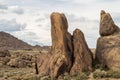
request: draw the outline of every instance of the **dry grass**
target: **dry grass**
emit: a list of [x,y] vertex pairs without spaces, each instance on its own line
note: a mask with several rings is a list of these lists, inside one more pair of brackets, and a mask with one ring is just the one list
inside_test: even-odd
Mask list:
[[1,80],[1,78],[4,78],[8,80],[21,80],[24,79],[22,80],[28,79],[32,77],[34,77],[34,69],[30,68],[14,68],[7,67],[3,68],[0,68],[0,79]]
[[93,77],[96,79],[100,79],[105,78],[108,79],[106,78],[116,79],[120,79],[120,71],[110,71],[112,70],[108,71],[100,70],[95,70],[97,71],[93,72]]

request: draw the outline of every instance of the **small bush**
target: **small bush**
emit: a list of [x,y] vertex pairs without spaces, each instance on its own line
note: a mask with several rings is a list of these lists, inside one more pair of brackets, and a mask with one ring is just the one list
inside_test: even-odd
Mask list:
[[116,79],[120,78],[120,72],[118,71],[107,71],[107,72],[99,70],[95,70],[97,71],[93,72],[93,77],[96,78],[116,78]]
[[[46,76],[44,76],[40,78],[40,80],[52,80],[50,76],[48,75]],[[39,80],[39,78],[37,79],[38,80]],[[56,80],[56,79],[55,78],[55,80]]]
[[69,74],[64,76],[64,80],[70,80],[71,78],[71,76]]
[[87,80],[89,78],[85,73],[81,72],[80,73],[76,75],[73,79],[74,80]]
[[120,78],[120,72],[116,71],[108,71],[106,77],[115,78]]
[[97,70],[94,72],[93,73],[93,77],[96,78],[102,78],[106,77],[106,72],[105,71]]

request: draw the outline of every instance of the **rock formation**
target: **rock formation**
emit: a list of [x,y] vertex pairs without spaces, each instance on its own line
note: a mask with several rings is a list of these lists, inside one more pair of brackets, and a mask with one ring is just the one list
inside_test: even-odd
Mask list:
[[105,36],[110,35],[114,33],[118,30],[118,28],[114,23],[114,22],[109,13],[106,13],[106,12],[102,10],[101,13],[100,26],[100,34],[101,36]]
[[88,71],[92,70],[92,53],[88,47],[85,40],[84,35],[79,29],[76,29],[73,33],[73,39],[74,53],[74,62],[70,73],[71,75],[75,75],[79,73],[81,71]]
[[32,59],[32,55],[26,54],[22,54],[19,53],[12,55],[10,60],[7,64],[8,66],[20,68],[27,67],[32,67],[32,62],[33,64]]
[[[14,52],[15,51],[11,52],[11,57],[8,59],[10,59],[8,63],[7,62],[7,66],[18,68],[23,68],[28,67],[32,68],[30,67],[35,67],[34,64],[34,63],[38,63],[40,57],[38,56],[42,55],[37,52],[32,51],[30,52],[25,52],[27,51],[23,52],[25,51],[20,51],[16,52],[18,51]],[[32,54],[31,55],[31,53],[32,53]]]
[[10,60],[11,55],[10,54],[8,50],[0,50],[0,67],[2,67],[7,64]]
[[43,75],[45,75],[49,74],[51,77],[56,78],[61,75],[67,72],[67,73],[71,73],[69,74],[74,75],[82,71],[88,71],[92,70],[92,53],[88,47],[85,40],[84,35],[79,29],[76,29],[73,34],[73,38],[71,35],[68,31],[68,25],[67,20],[64,14],[54,12],[54,13],[51,14],[51,32],[52,40],[51,55],[48,56],[48,54],[44,55],[44,59],[40,58],[40,62],[39,73]]
[[101,37],[97,40],[97,44],[96,55],[96,60],[103,66],[101,67],[106,67],[113,70],[120,70],[120,30],[114,23],[109,13],[105,13],[105,11],[102,11],[101,13],[100,32]]
[[51,27],[52,43],[52,56],[50,60],[50,75],[53,77],[58,77],[59,75],[64,73],[65,72],[69,72],[72,65],[72,54],[73,50],[72,45],[72,38],[69,32],[68,31],[68,25],[67,20],[64,14],[56,13],[52,13],[51,16]]

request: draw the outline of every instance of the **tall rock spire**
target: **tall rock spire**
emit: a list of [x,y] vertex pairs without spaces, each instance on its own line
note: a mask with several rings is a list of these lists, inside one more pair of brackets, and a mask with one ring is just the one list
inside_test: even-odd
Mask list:
[[59,13],[55,13],[55,12],[51,14],[51,28],[52,44],[52,56],[50,62],[50,73],[52,77],[58,77],[58,75],[63,74],[65,72],[69,72],[72,65],[72,58],[71,60],[72,54],[72,50],[73,52],[72,45],[72,39],[71,35],[68,31],[68,25],[67,20],[64,14]]
[[74,54],[74,62],[70,73],[71,75],[75,75],[79,73],[81,71],[91,71],[92,69],[92,53],[88,47],[88,46],[85,40],[83,32],[78,29],[76,29],[73,33],[73,40]]

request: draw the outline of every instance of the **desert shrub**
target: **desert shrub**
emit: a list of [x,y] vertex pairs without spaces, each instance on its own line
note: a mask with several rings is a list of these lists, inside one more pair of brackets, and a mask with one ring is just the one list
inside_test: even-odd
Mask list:
[[120,78],[120,71],[108,71],[106,77],[113,78]]
[[95,70],[97,71],[93,72],[93,77],[96,78],[116,78],[116,79],[120,78],[120,71],[113,71],[109,70],[111,71],[106,71],[106,72],[102,70]]
[[32,76],[30,77],[23,78],[23,80],[39,80],[41,79],[36,79]]
[[32,75],[28,74],[20,77],[22,77],[22,80],[40,80],[40,77],[39,77],[35,75]]
[[97,70],[94,72],[93,73],[93,77],[96,78],[102,78],[106,77],[106,72],[105,71]]
[[73,79],[74,80],[87,80],[89,78],[88,75],[84,74],[86,73],[81,72],[77,74]]
[[64,80],[70,80],[71,78],[71,76],[69,74],[64,76]]
[[[52,78],[48,75],[46,76],[39,77],[41,78],[37,80],[53,80],[53,79],[50,79]],[[55,78],[54,80],[57,80]]]

